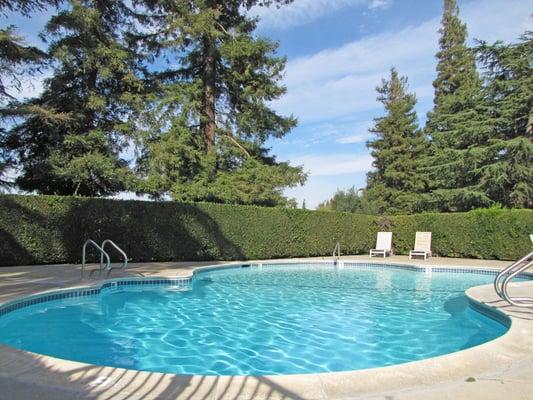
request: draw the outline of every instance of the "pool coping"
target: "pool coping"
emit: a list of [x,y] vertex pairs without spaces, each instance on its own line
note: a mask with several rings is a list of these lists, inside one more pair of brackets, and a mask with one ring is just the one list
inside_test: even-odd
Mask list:
[[[38,393],[54,394],[54,398],[94,398],[108,396],[110,391],[125,398],[153,398],[255,399],[266,398],[331,399],[357,398],[394,392],[406,393],[410,390],[423,390],[445,384],[471,382],[509,370],[524,362],[533,362],[533,342],[533,313],[525,319],[523,310],[519,310],[498,299],[490,284],[470,288],[465,292],[469,300],[478,310],[484,311],[494,317],[495,313],[511,321],[509,330],[503,335],[489,342],[461,351],[427,359],[389,366],[353,371],[312,374],[266,376],[262,377],[177,375],[98,366],[31,353],[0,345],[0,388],[4,394],[22,385]],[[33,294],[31,298],[78,290],[93,291],[113,282],[137,280],[186,280],[203,271],[237,267],[243,264],[325,263],[321,260],[292,259],[237,262],[194,268],[188,276],[147,278],[115,278],[87,285],[51,290]],[[470,272],[486,271],[494,274],[499,269],[465,266],[418,265],[380,260],[380,263],[427,272],[443,269],[455,272],[463,270]],[[531,290],[533,282],[513,283],[513,290]],[[18,298],[0,304],[1,309],[23,300]],[[367,264],[375,267],[376,263],[354,261],[355,264]],[[84,378],[78,380],[76,371],[82,371]],[[158,381],[156,386],[146,385],[151,381]]]

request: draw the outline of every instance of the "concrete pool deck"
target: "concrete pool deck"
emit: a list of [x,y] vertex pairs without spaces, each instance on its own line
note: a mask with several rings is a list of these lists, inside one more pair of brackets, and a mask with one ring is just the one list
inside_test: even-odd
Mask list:
[[[476,302],[498,309],[512,319],[511,329],[503,336],[487,343],[462,351],[429,359],[393,366],[364,370],[334,373],[255,377],[187,376],[138,371],[91,365],[44,356],[0,346],[0,399],[14,399],[239,399],[395,399],[533,399],[533,309],[521,309],[508,305],[497,297],[490,284],[469,289],[466,294]],[[80,266],[70,265],[0,267],[0,304],[18,297],[51,290],[96,284],[98,280],[80,280]],[[507,266],[509,262],[434,257],[427,260],[410,260],[405,256],[369,259],[368,256],[345,256],[344,260],[396,263],[432,266],[500,268]],[[114,272],[112,277],[125,276],[187,276],[198,266],[218,264],[213,262],[174,262],[170,263],[132,263],[126,273]],[[511,285],[512,295],[533,295],[533,282],[523,282]]]

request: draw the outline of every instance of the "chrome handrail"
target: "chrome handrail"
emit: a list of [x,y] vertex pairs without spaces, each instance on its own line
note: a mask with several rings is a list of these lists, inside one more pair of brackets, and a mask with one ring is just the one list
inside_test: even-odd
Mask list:
[[512,305],[520,307],[533,307],[533,297],[512,297],[509,295],[507,287],[511,280],[522,272],[533,266],[533,259],[530,262],[524,265],[517,269],[506,277],[503,281],[502,286],[502,290],[503,298]]
[[494,280],[494,288],[499,297],[505,300],[512,305],[520,307],[533,307],[533,297],[512,297],[509,293],[507,288],[512,279],[513,279],[521,273],[533,266],[533,251],[510,265],[499,273]]
[[[334,248],[332,256],[333,258],[334,263],[336,263],[340,258],[340,244],[341,243],[337,242]],[[336,255],[337,253],[337,257]]]
[[109,256],[102,247],[97,244],[97,243],[90,239],[84,243],[84,244],[82,248],[82,260],[81,275],[81,279],[85,278],[84,277],[84,273],[86,257],[86,248],[88,244],[90,244],[94,247],[100,252],[101,256],[100,266],[99,271],[101,272],[103,264],[103,258],[105,255],[106,261],[106,268],[107,270],[110,266],[110,260]]
[[494,288],[499,297],[504,298],[503,291],[503,284],[502,279],[513,273],[514,270],[519,269],[521,264],[530,260],[533,259],[533,251],[510,265],[499,273],[496,277],[494,281]]
[[[103,249],[105,249],[105,244],[109,244],[115,248],[124,258],[124,262],[120,268],[124,270],[125,269],[127,268],[128,264],[128,258],[126,253],[117,245],[111,240],[107,239],[102,242],[101,247]],[[108,271],[107,275],[109,275],[113,267],[108,266],[107,271]],[[103,259],[104,255],[102,253],[101,255],[101,264],[103,264]]]

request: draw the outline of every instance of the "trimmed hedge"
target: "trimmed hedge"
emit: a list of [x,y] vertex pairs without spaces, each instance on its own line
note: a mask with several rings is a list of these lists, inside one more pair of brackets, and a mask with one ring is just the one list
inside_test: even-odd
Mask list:
[[151,202],[114,200],[76,197],[2,195],[0,199],[0,265],[46,264],[53,263],[80,263],[82,243],[89,238],[99,242],[109,237],[123,248],[133,261],[216,260],[260,259],[330,255],[336,242],[340,241],[343,254],[363,254],[374,246],[377,230],[390,230],[394,232],[393,243],[396,254],[406,254],[412,248],[416,230],[433,231],[433,252],[441,256],[507,259],[515,259],[531,250],[528,234],[533,232],[533,210],[479,210],[467,213],[441,214],[424,214],[386,217],[341,213],[203,203]]

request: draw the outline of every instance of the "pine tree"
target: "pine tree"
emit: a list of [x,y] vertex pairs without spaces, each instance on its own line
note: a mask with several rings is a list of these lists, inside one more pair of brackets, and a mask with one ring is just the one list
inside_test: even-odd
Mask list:
[[481,42],[478,48],[480,62],[484,66],[486,83],[485,90],[488,107],[488,120],[492,130],[492,138],[488,143],[484,153],[485,161],[480,173],[480,186],[492,200],[506,207],[533,208],[533,50],[533,32],[526,32],[517,43],[508,45],[498,42],[492,45]]
[[490,130],[486,119],[481,80],[476,69],[475,52],[466,46],[467,30],[466,26],[459,18],[459,11],[455,0],[445,0],[439,43],[440,48],[437,54],[437,77],[433,84],[435,89],[434,108],[428,115],[426,130],[433,142],[433,154],[425,163],[431,166],[428,170],[430,188],[434,190],[423,208],[451,211],[461,211],[492,204],[490,200],[479,186],[479,169],[482,163],[482,149],[490,137]]
[[[38,70],[46,54],[35,47],[25,45],[21,36],[17,35],[14,26],[9,26],[0,30],[0,102],[6,102],[14,99],[14,93],[20,91],[22,85],[21,76],[34,73]],[[8,171],[12,168],[15,163],[15,159],[13,154],[5,145],[6,138],[7,134],[6,130],[10,124],[10,118],[6,116],[3,109],[0,115],[0,188],[12,186],[13,183],[7,178]]]
[[358,213],[363,213],[364,211],[361,197],[358,190],[354,187],[352,187],[346,190],[337,190],[332,198],[318,205],[317,210],[326,211],[331,210],[336,211]]
[[57,6],[61,4],[64,0],[0,0],[0,13],[13,12],[19,13],[25,16],[29,16],[31,12],[37,11],[41,11],[45,10],[49,6]]
[[11,129],[6,144],[15,151],[22,170],[16,181],[21,189],[47,194],[76,195],[106,195],[125,189],[132,177],[126,161],[120,158],[120,153],[127,144],[127,138],[133,128],[128,121],[136,96],[142,89],[142,83],[137,74],[137,59],[125,44],[120,28],[126,21],[127,9],[121,1],[105,2],[86,0],[71,0],[70,6],[51,18],[46,28],[46,35],[50,42],[48,52],[53,61],[53,76],[46,81],[44,91],[39,97],[18,105],[12,111],[25,119]]
[[[0,103],[5,103],[14,99],[14,94],[21,91],[22,86],[22,78],[39,73],[46,56],[44,52],[33,46],[28,46],[13,24],[0,29]],[[15,158],[13,154],[5,145],[7,127],[12,123],[3,111],[0,115],[0,188],[14,185],[6,176],[9,169],[15,165]],[[28,17],[32,11],[45,9],[49,5],[58,5],[60,1],[50,0],[0,0],[0,14],[7,14],[7,12],[16,12]]]
[[[157,51],[171,66],[156,74],[159,86],[144,122],[145,132],[140,138],[141,156],[138,166],[142,178],[139,190],[157,197],[169,194],[176,200],[225,202],[268,205],[288,204],[282,193],[284,188],[302,183],[305,177],[300,168],[291,167],[288,163],[279,163],[269,154],[264,144],[269,137],[283,137],[296,123],[295,118],[280,116],[267,105],[285,93],[285,88],[279,84],[286,60],[275,56],[276,44],[269,40],[255,36],[256,20],[248,17],[245,11],[256,4],[275,3],[271,1],[241,0],[221,1],[205,0],[164,2],[145,0],[142,7],[150,12],[143,17],[151,27],[151,31],[138,33],[146,48]],[[280,4],[288,1],[275,1]]]
[[416,99],[414,94],[407,93],[407,77],[399,77],[397,70],[392,68],[389,80],[382,80],[381,86],[377,87],[378,99],[385,107],[386,115],[374,119],[374,127],[369,130],[377,137],[367,143],[374,159],[373,164],[374,170],[367,174],[367,188],[364,194],[365,201],[369,202],[375,213],[390,213],[411,212],[416,210],[419,194],[426,190],[426,182],[419,172],[421,160],[425,153],[427,146],[426,138],[419,128],[415,109]]

